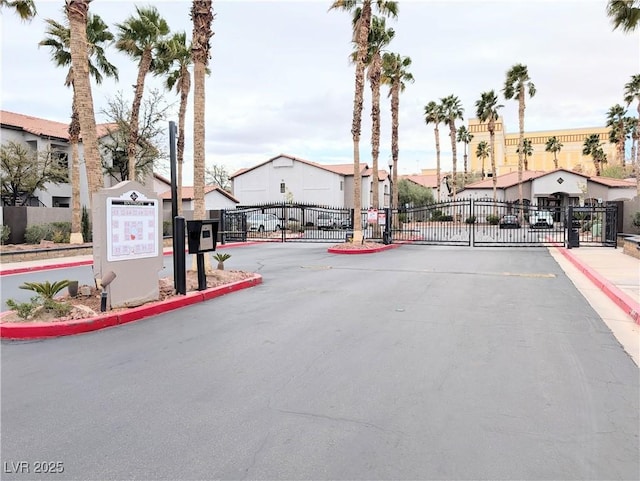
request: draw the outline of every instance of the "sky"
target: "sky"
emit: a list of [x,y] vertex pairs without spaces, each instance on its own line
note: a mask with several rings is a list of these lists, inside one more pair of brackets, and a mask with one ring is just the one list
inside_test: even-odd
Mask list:
[[[526,102],[525,131],[604,126],[608,108],[623,101],[624,84],[640,71],[640,35],[613,31],[605,10],[607,0],[400,0],[398,19],[386,21],[397,33],[388,50],[411,58],[414,83],[408,84],[400,99],[399,140],[399,174],[408,174],[436,166],[433,126],[424,124],[424,105],[453,93],[462,101],[465,120],[475,117],[475,103],[483,92],[493,89],[499,94],[507,133],[518,131],[518,104],[501,96],[507,70],[516,63],[526,64],[538,93]],[[282,153],[324,164],[353,163],[353,146],[351,132],[355,78],[348,56],[352,50],[350,14],[340,11],[328,11],[331,0],[276,0],[272,1],[214,0],[213,36],[211,46],[210,76],[206,80],[206,164],[224,166],[229,173],[261,163]],[[38,17],[26,24],[9,11],[1,11],[0,103],[1,109],[67,123],[72,95],[64,85],[66,70],[53,66],[48,48],[37,45],[45,37],[45,17],[62,21],[64,0],[37,1]],[[111,28],[135,13],[135,6],[155,5],[174,31],[186,31],[191,38],[190,0],[146,1],[93,0],[90,11],[101,16]],[[119,83],[109,79],[92,89],[98,123],[107,119],[99,113],[118,92],[131,101],[137,70],[135,62],[111,46],[106,53],[119,70]],[[384,169],[390,160],[391,122],[388,88],[382,87],[380,167]],[[361,162],[371,164],[370,129],[370,88],[366,85],[360,149]],[[185,159],[185,185],[192,181],[192,103],[187,112]],[[442,168],[451,167],[451,149],[447,131],[441,127]],[[177,121],[178,97],[174,92],[164,92],[166,102],[172,104],[170,120]],[[147,75],[145,90],[162,89],[162,79]]]

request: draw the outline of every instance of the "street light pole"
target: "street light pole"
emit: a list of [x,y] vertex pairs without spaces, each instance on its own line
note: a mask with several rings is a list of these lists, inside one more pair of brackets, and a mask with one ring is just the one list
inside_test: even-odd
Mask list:
[[390,198],[389,205],[390,209],[393,209],[393,163],[390,159],[389,164],[389,168],[390,174],[389,172],[390,191],[390,195],[389,200]]

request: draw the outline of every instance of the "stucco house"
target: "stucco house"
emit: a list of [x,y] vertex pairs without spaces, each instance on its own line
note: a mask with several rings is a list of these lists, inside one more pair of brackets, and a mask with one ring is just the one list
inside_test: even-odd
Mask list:
[[[234,196],[217,186],[205,185],[204,192],[205,210],[234,209],[239,202]],[[193,218],[194,204],[194,187],[190,186],[182,186],[182,208],[185,218],[189,220]],[[171,219],[172,198],[171,189],[160,194],[159,196],[163,204],[163,217],[166,221]]]
[[[50,149],[57,157],[57,161],[69,171],[69,183],[51,184],[46,185],[46,189],[39,189],[35,191],[29,205],[48,207],[70,207],[72,194],[71,182],[74,172],[71,163],[71,146],[69,142],[68,123],[58,122],[8,111],[0,110],[0,137],[3,145],[9,142],[22,143],[34,152],[45,152]],[[83,147],[81,139],[78,146],[81,173],[80,180],[80,197],[82,205],[89,205],[87,185],[83,159]],[[97,131],[98,141],[103,143],[108,141],[109,130],[113,131],[117,128],[117,124],[97,124]],[[103,175],[104,187],[111,187],[119,182],[108,175]]]
[[[637,186],[635,181],[587,175],[561,168],[550,172],[538,171],[524,171],[522,184],[523,198],[531,203],[544,207],[564,207],[572,205],[613,202],[633,199],[637,194]],[[497,201],[516,202],[519,200],[518,172],[512,172],[497,176]],[[492,179],[488,178],[468,185],[458,192],[458,198],[493,199],[493,186]]]
[[[250,168],[243,169],[230,176],[233,195],[242,205],[252,205],[268,203],[290,202],[303,203],[345,208],[352,208],[354,183],[353,164],[326,165],[285,154],[281,154]],[[361,164],[361,208],[371,207],[373,197],[372,170],[367,164]],[[379,169],[378,174],[378,190],[380,202],[388,206],[390,188],[388,172]]]

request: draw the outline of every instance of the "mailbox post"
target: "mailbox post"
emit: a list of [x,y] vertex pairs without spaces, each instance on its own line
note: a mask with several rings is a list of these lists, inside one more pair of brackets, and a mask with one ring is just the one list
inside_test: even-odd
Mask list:
[[208,252],[215,251],[218,229],[218,221],[210,220],[195,220],[191,221],[187,221],[188,243],[189,254],[195,254],[197,262],[198,286],[198,290],[202,290],[206,289],[206,275],[204,257],[204,253]]

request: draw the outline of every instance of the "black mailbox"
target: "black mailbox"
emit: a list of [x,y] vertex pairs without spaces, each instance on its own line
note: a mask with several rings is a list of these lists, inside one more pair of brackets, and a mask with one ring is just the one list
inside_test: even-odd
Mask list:
[[218,221],[210,220],[194,220],[192,221],[187,221],[188,245],[188,250],[189,254],[197,254],[211,251],[215,251],[218,228]]

